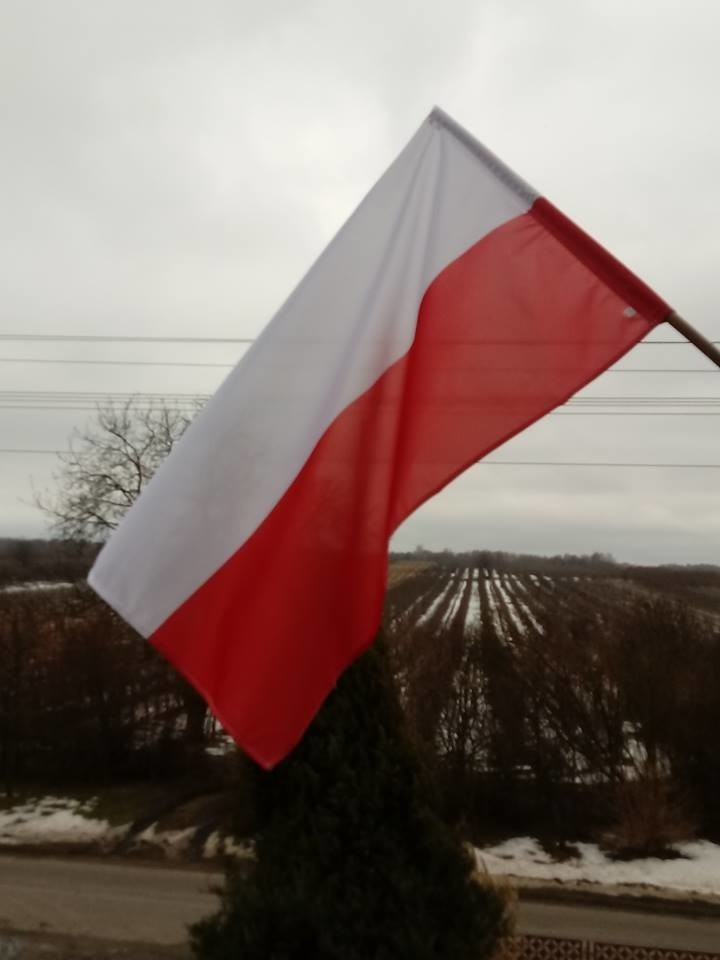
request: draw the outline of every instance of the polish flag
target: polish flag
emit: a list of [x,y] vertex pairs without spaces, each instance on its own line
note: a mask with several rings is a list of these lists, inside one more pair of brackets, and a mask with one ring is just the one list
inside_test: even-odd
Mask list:
[[341,672],[370,645],[380,623],[386,581],[388,538],[407,516],[466,468],[565,401],[623,355],[671,312],[665,302],[440,110],[435,110],[355,211],[182,438],[102,550],[88,580],[93,588],[192,682],[239,745],[264,767],[272,767],[294,747]]

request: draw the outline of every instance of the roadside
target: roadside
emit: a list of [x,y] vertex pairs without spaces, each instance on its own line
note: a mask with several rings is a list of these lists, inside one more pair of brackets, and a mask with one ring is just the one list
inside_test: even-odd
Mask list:
[[495,876],[503,876],[529,896],[561,898],[578,902],[592,897],[595,902],[604,899],[617,905],[621,902],[647,908],[654,904],[658,907],[714,915],[720,911],[720,845],[704,840],[680,842],[669,847],[665,856],[628,859],[614,857],[595,843],[580,842],[564,845],[562,856],[554,855],[533,837],[514,837],[495,845],[474,849],[479,870]]
[[[196,785],[133,784],[94,794],[90,788],[80,792],[25,796],[12,802],[0,798],[0,854],[97,860],[102,863],[127,863],[221,872],[226,860],[252,860],[252,843],[237,841],[231,832],[238,821],[237,791],[227,790],[201,793]],[[479,870],[507,879],[519,891],[522,899],[581,904],[709,917],[720,916],[720,846],[706,841],[680,844],[671,859],[613,860],[593,844],[566,845],[564,858],[553,857],[537,840],[527,837],[514,838],[475,850]]]
[[137,942],[124,944],[113,941],[87,937],[70,936],[60,934],[4,932],[0,929],[0,960],[188,960],[191,956],[189,949],[183,945],[166,946]]
[[[158,864],[98,860],[0,856],[0,960],[71,960],[89,958],[121,960],[180,960],[190,955],[187,946],[188,925],[218,908],[213,888],[221,876],[215,871]],[[712,952],[720,942],[720,917],[689,916],[672,910],[646,912],[606,901],[604,906],[549,901],[538,896],[531,900],[520,897],[517,933],[524,936],[572,938],[598,944],[608,943],[662,950],[690,950]]]
[[517,889],[519,901],[589,906],[608,909],[691,917],[720,918],[720,899],[691,895],[663,888],[644,886],[616,886],[596,884],[549,883],[508,876],[507,881]]
[[243,857],[249,854],[250,846],[234,840],[233,827],[243,821],[243,811],[238,809],[238,792],[231,789],[211,790],[193,783],[140,783],[83,790],[59,791],[49,794],[31,790],[11,800],[0,795],[0,851],[69,855],[117,855],[131,858],[221,862],[225,856]]
[[0,930],[30,933],[39,936],[101,939],[118,944],[145,943],[173,946],[186,943],[188,926],[217,909],[218,900],[213,890],[222,877],[216,870],[186,869],[168,865],[140,864],[128,861],[110,862],[101,859],[75,858],[71,859],[4,855],[0,857]]

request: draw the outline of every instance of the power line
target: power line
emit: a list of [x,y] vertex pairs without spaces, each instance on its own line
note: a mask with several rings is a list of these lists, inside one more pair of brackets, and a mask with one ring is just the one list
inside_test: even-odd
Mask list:
[[[177,367],[217,368],[230,369],[236,364],[232,363],[203,362],[195,361],[127,360],[113,360],[99,359],[16,357],[0,357],[0,363],[41,364],[75,365],[118,366]],[[612,368],[604,373],[623,374],[653,374],[657,373],[672,374],[720,374],[720,369],[659,368],[626,368],[622,369]]]
[[618,406],[605,409],[587,409],[566,411],[562,409],[557,409],[549,412],[559,415],[570,416],[668,416],[676,415],[681,416],[701,416],[706,415],[711,416],[720,414],[720,404],[708,405],[711,409],[702,409],[689,405],[681,409],[675,409],[684,405],[670,405],[666,408],[661,405],[661,409],[654,409],[646,405],[639,405],[626,409]]
[[[560,410],[549,411],[548,416],[561,416],[570,418],[603,417],[720,417],[720,411],[652,411],[639,409],[637,410],[619,410],[597,411],[567,412]],[[97,406],[22,404],[0,403],[0,411],[33,411],[45,413],[60,412],[78,412],[97,413]],[[170,412],[191,414],[195,412],[197,407],[188,404],[184,406],[173,406],[163,405],[162,410]],[[139,413],[150,413],[159,407],[135,405],[133,411]]]
[[196,344],[202,343],[213,344],[242,344],[251,343],[257,338],[182,337],[158,336],[96,335],[41,334],[0,334],[0,341],[55,342],[74,342],[115,343],[119,342],[136,343],[173,343]]
[[231,368],[236,364],[228,363],[219,363],[188,361],[159,361],[125,360],[81,359],[9,357],[0,357],[0,363],[50,364],[130,366],[191,367]]
[[628,368],[618,369],[612,368],[604,372],[607,373],[638,374],[657,373],[680,374],[720,374],[719,368],[699,370],[701,369],[675,368]]
[[[251,343],[257,338],[197,337],[154,336],[107,335],[81,334],[28,334],[6,333],[0,335],[0,341],[73,342],[113,343],[122,342],[142,343],[225,344]],[[681,340],[653,340],[642,340],[636,346],[661,345],[666,346],[693,346],[689,341]],[[720,345],[720,340],[709,341],[715,345]]]
[[175,392],[145,391],[113,391],[97,390],[79,391],[60,389],[56,390],[18,389],[11,388],[6,390],[0,390],[0,397],[36,397],[40,399],[51,399],[57,397],[63,398],[72,397],[115,400],[141,399],[160,400],[164,399],[171,400],[181,399],[204,400],[209,398],[209,394],[192,391],[188,392],[180,391]]
[[[92,405],[80,406],[67,406],[32,404],[0,404],[0,411],[7,410],[15,410],[48,412],[65,411],[90,412],[97,413],[97,407]],[[186,405],[181,407],[163,405],[163,411],[183,413],[195,413],[196,407],[190,405]],[[147,406],[134,406],[134,412],[151,412],[158,409],[157,407]]]
[[[19,398],[45,400],[77,398],[81,399],[117,401],[129,400],[170,401],[204,401],[210,399],[210,394],[197,391],[143,391],[71,390],[62,389],[47,390],[10,388],[5,390],[0,390],[0,398]],[[720,403],[720,395],[635,395],[613,394],[598,396],[577,396],[569,398],[567,405],[578,405],[582,406],[643,403],[652,405],[659,404],[679,404],[683,403],[712,404]]]
[[[549,410],[547,415],[571,417],[653,417],[701,417],[720,416],[720,409],[704,410],[687,409],[683,410],[649,410],[641,407],[634,409],[621,409],[566,411],[561,409]],[[88,403],[71,402],[63,404],[15,403],[0,403],[0,411],[20,410],[29,411],[38,411],[46,413],[58,411],[81,411],[98,413],[98,406]],[[198,410],[200,405],[188,403],[170,405],[154,406],[150,404],[133,406],[133,412],[148,412],[159,411],[194,413]]]
[[485,460],[477,462],[476,466],[556,466],[600,468],[675,468],[684,469],[688,468],[707,469],[720,469],[720,463],[663,463],[641,462],[613,462],[591,461],[492,461]]
[[712,400],[720,402],[720,395],[681,395],[663,394],[659,395],[637,394],[626,395],[620,394],[605,394],[596,396],[578,396],[571,398],[570,402],[581,403],[612,402],[663,402],[674,401],[683,402],[687,400],[696,401]]
[[[570,461],[558,460],[554,461],[498,460],[480,460],[474,466],[568,467],[595,468],[632,468],[687,469],[720,469],[720,463],[681,463],[673,462],[665,463],[643,462],[593,461]],[[0,448],[0,454],[11,454],[62,455],[70,453],[70,450],[59,450],[40,448]]]
[[[135,413],[151,413],[160,409],[191,418],[210,397],[205,393],[129,392],[52,390],[11,390],[0,391],[0,412],[72,413],[97,413],[99,406],[131,405]],[[579,417],[720,417],[720,396],[640,396],[612,395],[601,397],[572,397],[565,404],[549,412],[552,416]]]

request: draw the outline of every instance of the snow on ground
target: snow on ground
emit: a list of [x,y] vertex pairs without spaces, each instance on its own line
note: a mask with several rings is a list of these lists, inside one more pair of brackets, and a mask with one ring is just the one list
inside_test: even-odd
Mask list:
[[114,830],[106,820],[93,819],[91,815],[96,801],[83,802],[70,798],[48,796],[31,800],[0,811],[0,846],[46,843],[86,843],[109,838]]
[[[117,841],[130,839],[130,848],[136,852],[159,850],[169,859],[181,858],[187,853],[197,830],[196,826],[172,830],[160,829],[157,822],[129,838],[131,825],[111,826],[109,822],[91,816],[98,800],[81,801],[70,797],[47,796],[32,798],[0,811],[0,848],[56,844],[93,844],[102,850],[110,850]],[[216,831],[204,843],[202,853],[205,858],[220,856],[248,857],[252,855],[252,844],[235,841],[227,834]]]
[[504,632],[498,611],[496,598],[494,596],[490,580],[484,582],[485,593],[491,614],[493,625],[498,637],[504,637]]
[[214,831],[207,839],[203,848],[203,857],[207,859],[214,858],[220,856],[232,856],[238,859],[253,859],[255,855],[255,848],[252,841],[238,842],[231,837],[226,835],[221,835],[218,831]]
[[525,602],[518,599],[517,601],[518,605],[532,623],[534,627],[540,634],[544,634],[544,629]]
[[394,628],[404,621],[407,622],[414,622],[413,617],[417,615],[418,611],[422,610],[429,594],[429,591],[425,591],[414,600],[401,612],[396,615],[391,622]]
[[678,859],[666,860],[650,858],[627,861],[614,861],[605,855],[596,844],[581,843],[573,844],[578,852],[576,856],[562,862],[554,861],[535,839],[527,836],[508,840],[496,846],[474,850],[479,868],[493,874],[512,876],[516,878],[575,883],[582,882],[616,886],[620,885],[647,886],[689,893],[720,895],[720,845],[702,840],[677,844],[673,848],[682,856]]
[[515,602],[510,590],[508,581],[503,582],[498,580],[496,586],[498,591],[505,603],[506,610],[516,629],[522,636],[525,632],[525,625],[515,609]]
[[479,627],[481,624],[481,608],[479,591],[480,587],[477,576],[474,576],[471,586],[471,594],[466,613],[466,618],[464,628],[466,630]]
[[[130,841],[130,849],[136,853],[154,852],[159,850],[167,860],[183,859],[190,851],[198,829],[195,825],[179,829],[160,829],[157,820],[141,832],[133,835]],[[205,860],[221,856],[227,856],[243,859],[254,856],[254,849],[251,841],[239,842],[224,832],[214,831],[205,840],[200,849],[201,855]]]
[[[678,859],[666,860],[651,858],[614,862],[594,844],[582,843],[573,844],[578,854],[561,862],[555,861],[533,837],[518,837],[494,846],[474,850],[479,868],[492,874],[539,881],[574,883],[591,883],[609,886],[644,886],[684,893],[720,896],[720,845],[704,840],[676,844],[674,848],[680,855]],[[109,844],[127,833],[128,827],[111,827],[107,821],[93,818],[94,800],[84,802],[68,797],[47,796],[28,800],[0,812],[0,847],[55,843],[83,843],[94,842]],[[135,850],[145,846],[159,848],[170,858],[182,856],[188,849],[196,829],[160,830],[155,823],[133,838]],[[253,856],[252,843],[235,841],[215,831],[205,840],[202,853],[205,858],[228,855],[244,858]]]
[[133,841],[133,848],[138,849],[145,847],[159,848],[169,860],[180,857],[186,852],[195,834],[196,828],[192,826],[188,828],[175,830],[158,830],[156,821],[136,836]]
[[544,631],[542,626],[532,612],[529,606],[522,597],[528,598],[530,595],[527,585],[518,576],[512,576],[512,582],[513,600],[517,606],[529,620],[537,631],[542,634]]
[[450,590],[455,588],[456,585],[451,577],[445,588],[436,598],[419,618],[416,625],[420,626],[430,619],[437,608],[438,608],[445,598]]
[[452,623],[459,607],[464,593],[466,580],[467,578],[463,576],[457,582],[457,589],[446,611],[441,624],[441,629],[449,627]]
[[36,581],[10,585],[0,588],[0,593],[24,593],[42,591],[63,590],[72,588],[75,584],[68,582]]
[[205,754],[216,757],[223,757],[233,752],[236,748],[235,742],[230,735],[226,733],[221,728],[216,736],[213,743],[205,748]]

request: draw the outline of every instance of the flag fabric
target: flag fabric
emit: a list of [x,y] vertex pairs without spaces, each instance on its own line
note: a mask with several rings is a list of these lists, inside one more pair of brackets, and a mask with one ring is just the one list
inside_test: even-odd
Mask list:
[[410,513],[470,465],[563,402],[619,358],[671,312],[666,303],[446,115],[435,109],[332,241],[181,439],[100,553],[88,579],[93,588],[195,685],[234,740],[261,765],[269,768],[291,751],[342,671],[371,643],[381,620],[389,536]]

